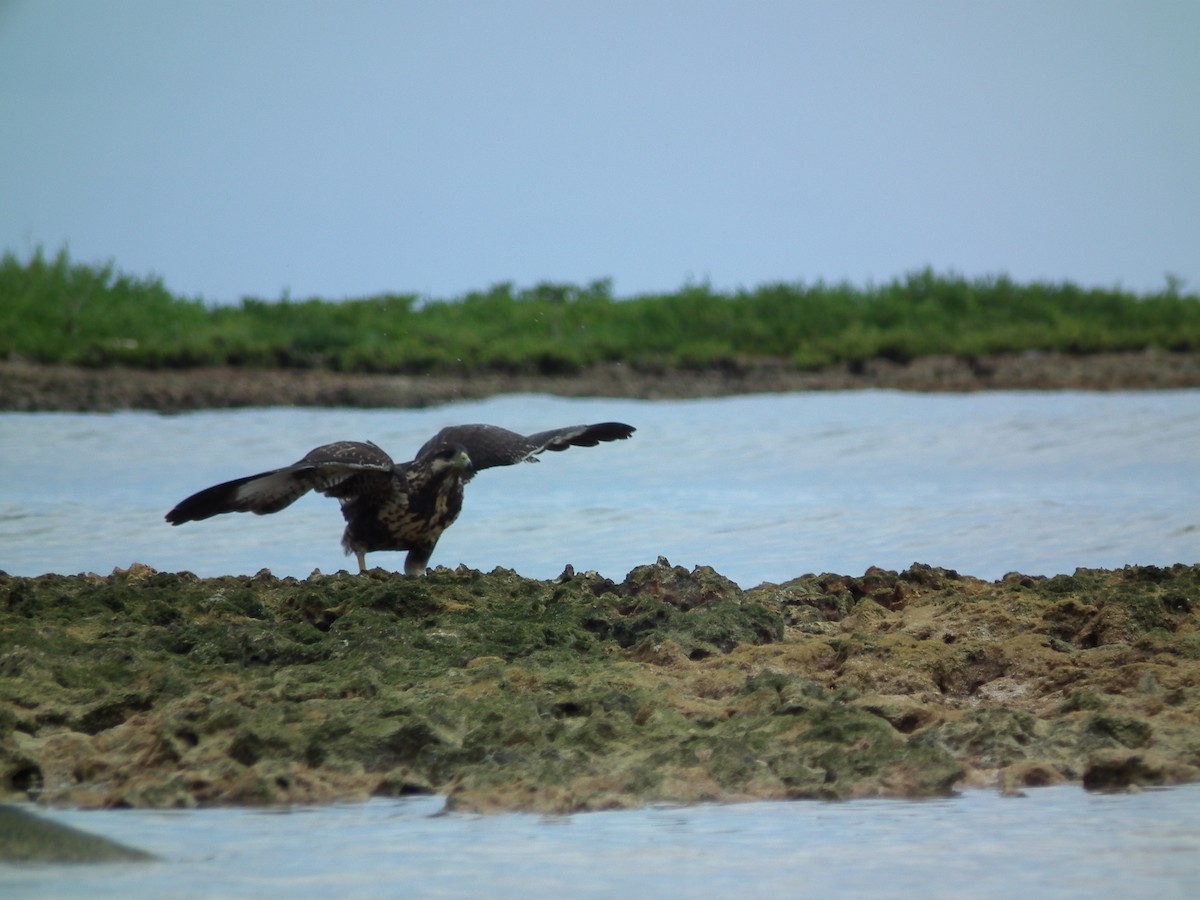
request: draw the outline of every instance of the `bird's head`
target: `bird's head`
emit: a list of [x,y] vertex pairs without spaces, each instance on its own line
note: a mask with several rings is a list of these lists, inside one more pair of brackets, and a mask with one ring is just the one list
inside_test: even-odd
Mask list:
[[445,444],[438,447],[428,456],[427,463],[434,476],[439,478],[458,473],[464,482],[470,480],[475,473],[475,469],[465,448],[458,444]]

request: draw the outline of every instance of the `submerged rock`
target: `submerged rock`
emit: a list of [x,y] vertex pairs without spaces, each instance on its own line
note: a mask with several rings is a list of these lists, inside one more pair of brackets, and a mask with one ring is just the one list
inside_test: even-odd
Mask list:
[[150,860],[155,858],[150,854],[80,830],[51,821],[26,810],[9,805],[0,805],[0,862],[11,863],[55,864],[100,863]]
[[0,577],[0,797],[89,807],[307,803],[420,793],[445,793],[452,809],[566,811],[714,800],[937,796],[966,784],[1012,791],[1062,781],[1115,790],[1200,779],[1200,566],[1132,567],[1045,579],[1012,574],[993,584],[918,564],[900,573],[871,569],[861,577],[810,575],[745,591],[705,566],[690,571],[661,560],[634,570],[620,583],[567,569],[556,581],[528,581],[509,571],[437,570],[421,580],[383,573],[202,579],[135,566],[108,576]]

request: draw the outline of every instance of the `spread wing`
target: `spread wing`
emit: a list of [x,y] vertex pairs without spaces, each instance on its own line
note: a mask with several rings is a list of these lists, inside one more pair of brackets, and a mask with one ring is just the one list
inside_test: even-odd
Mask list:
[[311,490],[346,501],[364,493],[387,490],[394,467],[393,461],[382,449],[370,442],[337,442],[315,448],[299,461],[290,466],[228,481],[203,490],[182,501],[166,514],[166,520],[173,525],[206,519],[219,514],[231,512],[251,512],[261,515],[281,511]]
[[599,443],[629,438],[636,428],[615,421],[597,424],[569,426],[524,436],[500,427],[483,424],[452,426],[443,429],[421,447],[416,456],[417,461],[443,446],[455,445],[465,449],[475,470],[527,461],[536,461],[535,456],[545,451],[562,451],[571,446],[592,447]]

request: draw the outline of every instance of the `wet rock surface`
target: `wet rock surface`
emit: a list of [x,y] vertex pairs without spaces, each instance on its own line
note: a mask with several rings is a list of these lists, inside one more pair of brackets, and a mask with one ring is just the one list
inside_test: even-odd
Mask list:
[[151,854],[111,841],[106,838],[53,822],[25,809],[9,805],[0,805],[0,862],[11,863],[48,864],[69,864],[144,861],[154,858]]
[[136,566],[110,575],[0,577],[0,799],[92,807],[313,803],[437,792],[455,809],[567,811],[619,808],[664,801],[937,796],[968,785],[1012,791],[1065,781],[1109,791],[1200,780],[1200,566],[1135,567],[1046,578],[1010,575],[994,584],[918,564],[901,573],[872,569],[860,577],[815,575],[744,590],[705,566],[689,571],[661,560],[634,570],[620,583],[567,569],[557,581],[530,581],[508,571],[436,570],[421,580],[385,573],[203,579]]

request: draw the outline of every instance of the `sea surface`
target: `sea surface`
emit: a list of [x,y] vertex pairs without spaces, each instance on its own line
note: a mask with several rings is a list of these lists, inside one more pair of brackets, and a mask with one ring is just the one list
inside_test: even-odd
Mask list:
[[[529,432],[572,423],[621,420],[639,428],[631,441],[546,455],[540,463],[484,471],[468,488],[463,514],[434,551],[433,565],[512,568],[526,577],[555,578],[567,563],[620,581],[630,569],[665,555],[674,565],[708,565],[746,587],[814,572],[860,574],[871,565],[899,570],[916,561],[994,580],[1013,570],[1032,575],[1200,560],[1200,391],[931,395],[876,391],[762,396],[677,402],[506,397],[421,410],[384,411],[273,409],[182,414],[2,414],[0,423],[0,570],[17,575],[111,571],[135,563],[206,576],[269,571],[301,577],[348,567],[339,545],[342,524],[335,502],[312,495],[274,516],[233,515],[172,528],[161,517],[179,499],[210,484],[290,463],[318,444],[341,439],[373,440],[402,461],[446,423],[487,422]],[[38,811],[52,818],[152,851],[162,860],[145,865],[0,867],[2,897],[729,897],[1200,897],[1200,785],[1129,795],[1091,795],[1076,787],[1043,788],[1016,799],[976,790],[945,800],[769,803],[652,809],[559,817],[442,815],[438,797],[280,811]],[[399,570],[399,553],[368,556],[370,563]]]
[[[275,516],[236,514],[171,528],[162,516],[183,497],[215,483],[289,464],[318,444],[344,439],[373,440],[401,462],[446,423],[487,422],[527,432],[576,423],[621,420],[638,428],[631,440],[543,455],[540,462],[483,471],[468,487],[463,513],[435,550],[432,565],[512,569],[529,578],[556,578],[567,564],[620,581],[631,568],[665,557],[674,565],[708,565],[745,587],[823,571],[857,576],[870,566],[901,570],[916,561],[991,580],[1015,570],[1028,575],[1071,573],[1075,568],[1200,562],[1200,390],[1126,393],[1010,392],[948,395],[872,391],[793,394],[666,402],[514,396],[419,410],[325,410],[278,408],[181,414],[0,414],[0,570],[16,575],[106,573],[133,563],[208,576],[270,572],[298,577],[356,567],[339,546],[343,524],[335,501],[311,494]],[[375,553],[367,563],[401,571],[402,553]]]
[[764,803],[667,807],[561,816],[440,814],[440,799],[374,800],[366,804],[284,810],[213,809],[197,811],[41,811],[37,814],[148,850],[161,857],[157,862],[83,866],[0,866],[0,896],[16,898],[430,898],[732,898],[1116,898],[1192,899],[1200,893],[1200,784],[1134,794],[1102,795],[1067,786],[1033,789],[1021,798],[980,790],[940,800]]

